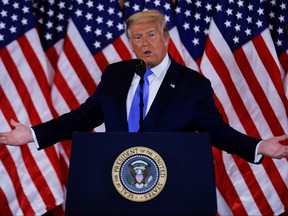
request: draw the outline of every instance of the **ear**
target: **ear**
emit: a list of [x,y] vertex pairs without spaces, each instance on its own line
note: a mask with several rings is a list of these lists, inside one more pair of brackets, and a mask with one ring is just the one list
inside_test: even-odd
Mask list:
[[163,38],[165,39],[164,44],[167,48],[168,45],[170,40],[170,36],[168,35],[167,35]]

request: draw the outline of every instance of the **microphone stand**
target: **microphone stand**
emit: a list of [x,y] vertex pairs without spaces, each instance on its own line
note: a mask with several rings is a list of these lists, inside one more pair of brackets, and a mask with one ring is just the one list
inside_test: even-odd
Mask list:
[[140,90],[140,100],[139,104],[140,110],[139,127],[139,132],[143,132],[143,127],[144,123],[143,116],[143,110],[144,106],[143,91],[144,77],[144,73],[141,77],[140,75],[140,82],[139,80]]
[[136,65],[136,72],[140,77],[139,86],[140,84],[140,100],[139,105],[140,111],[139,116],[140,114],[139,123],[139,132],[143,132],[144,128],[143,111],[144,106],[143,91],[144,79],[144,75],[146,72],[146,66],[144,61],[139,59]]

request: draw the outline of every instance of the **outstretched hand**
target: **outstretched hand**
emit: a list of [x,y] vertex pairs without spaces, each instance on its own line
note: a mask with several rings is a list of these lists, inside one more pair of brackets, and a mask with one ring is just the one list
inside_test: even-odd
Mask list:
[[0,144],[12,145],[13,146],[18,146],[29,143],[29,142],[33,142],[33,137],[31,131],[29,127],[23,124],[17,122],[12,119],[13,120],[10,120],[11,125],[15,127],[14,129],[8,132],[0,132]]
[[287,141],[287,135],[283,134],[285,135],[273,137],[263,141],[260,145],[258,150],[258,154],[261,154],[272,158],[279,159],[284,158],[288,158],[288,146],[280,143],[281,142]]

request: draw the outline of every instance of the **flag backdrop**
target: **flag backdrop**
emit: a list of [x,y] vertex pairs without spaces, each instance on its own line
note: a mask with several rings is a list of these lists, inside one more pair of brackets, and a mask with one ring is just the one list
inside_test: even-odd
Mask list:
[[[14,119],[28,125],[34,125],[51,119],[79,106],[96,88],[101,79],[101,75],[107,65],[113,62],[134,58],[125,35],[125,18],[136,12],[149,9],[158,9],[165,15],[168,25],[171,38],[168,51],[175,60],[197,71],[210,79],[215,93],[214,97],[218,108],[226,121],[233,127],[246,134],[264,139],[269,137],[288,133],[287,109],[288,83],[288,24],[287,1],[231,1],[209,0],[204,1],[180,0],[176,1],[164,0],[134,0],[126,1],[108,0],[38,0],[32,1],[22,0],[16,1],[0,0],[0,131],[11,130],[10,119]],[[69,166],[70,142],[62,142],[39,152],[33,143],[20,147],[0,146],[0,215],[40,215],[48,211],[53,211],[55,215],[63,215],[67,182],[67,175]],[[214,148],[217,195],[219,215],[278,215],[288,210],[288,164],[286,159],[276,160],[265,158],[262,165],[249,164],[236,156],[228,154]],[[105,124],[94,131],[105,131]]]

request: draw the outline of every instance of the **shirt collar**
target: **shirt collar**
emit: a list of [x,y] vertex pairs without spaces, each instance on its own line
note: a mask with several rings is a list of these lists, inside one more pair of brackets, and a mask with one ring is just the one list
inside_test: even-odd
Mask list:
[[169,57],[168,52],[160,64],[152,68],[151,69],[154,75],[158,76],[157,77],[161,76],[162,73],[166,73],[168,69],[169,65],[170,67],[171,59]]

